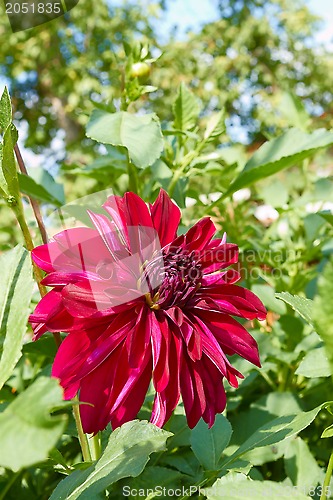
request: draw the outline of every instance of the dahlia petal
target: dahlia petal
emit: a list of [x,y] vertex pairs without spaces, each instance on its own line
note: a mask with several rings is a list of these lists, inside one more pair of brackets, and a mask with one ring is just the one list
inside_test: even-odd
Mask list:
[[242,276],[238,272],[233,269],[230,269],[224,272],[219,272],[214,274],[208,275],[207,274],[203,275],[201,283],[201,289],[209,287],[212,285],[232,284],[240,280]]
[[77,272],[52,272],[43,278],[41,282],[44,286],[62,287],[70,283],[75,283],[80,281],[101,280],[99,276],[94,273],[90,272],[79,271]]
[[226,405],[226,396],[223,384],[223,378],[218,370],[212,362],[208,358],[204,357],[203,362],[200,366],[201,370],[201,376],[203,380],[206,398],[206,408],[202,418],[207,423],[209,428],[211,428],[215,421],[215,416],[223,411]]
[[153,362],[153,383],[156,391],[160,392],[165,389],[170,379],[169,360],[170,343],[171,335],[169,331],[167,320],[163,314],[157,315],[150,311],[148,318],[149,329],[151,333],[151,338]]
[[115,229],[115,224],[111,221],[103,214],[97,214],[87,209],[88,214],[92,221],[105,245],[109,251],[111,255],[114,260],[118,260],[119,258],[123,258],[129,255],[128,251],[124,247],[120,240],[118,235]]
[[146,203],[136,194],[132,192],[126,192],[124,196],[124,203],[127,226],[138,226],[153,227],[153,222]]
[[[251,291],[237,285],[229,284],[221,285],[213,286],[202,292],[206,297],[209,293],[209,297],[217,304],[221,301],[227,301],[238,309],[243,317],[247,319],[252,319],[257,318],[260,320],[265,320],[267,313],[265,307],[259,298]],[[196,297],[200,297],[200,289]]]
[[189,357],[194,361],[200,360],[202,356],[202,346],[201,337],[198,333],[188,321],[184,321],[182,324],[180,329],[186,344]]
[[127,395],[126,399],[123,400],[121,405],[110,414],[112,428],[114,429],[129,421],[134,419],[142,406],[149,387],[151,376],[151,363],[149,361],[136,378],[130,392]]
[[34,333],[33,341],[38,340],[42,334],[48,330],[46,323],[59,314],[63,309],[62,298],[61,293],[55,290],[52,290],[43,297],[37,305],[35,309],[34,313],[29,316],[29,322],[31,322]]
[[236,316],[243,316],[239,309],[237,309],[234,305],[229,302],[225,300],[214,300],[209,297],[204,297],[200,300],[196,301],[194,309],[199,310],[217,310],[229,314]]
[[208,274],[228,267],[238,261],[238,246],[234,244],[229,244],[223,243],[213,247],[208,245],[200,254],[199,262],[200,262],[202,270],[204,274]]
[[31,253],[32,259],[43,271],[50,272],[55,271],[54,264],[54,260],[61,255],[61,251],[59,250],[58,246],[55,242],[51,242],[34,248]]
[[231,354],[237,354],[260,368],[260,363],[257,343],[254,339],[241,324],[231,317],[221,313],[213,311],[196,311],[195,313],[213,334],[223,349],[227,348]]
[[131,368],[137,368],[143,360],[145,353],[149,346],[151,333],[148,326],[147,317],[147,309],[143,304],[141,308],[138,312],[138,314],[135,327],[131,330],[127,336],[126,341],[126,345],[128,352],[128,363]]
[[[151,377],[152,361],[151,353],[147,349],[142,364],[138,367],[133,369],[129,367],[127,357],[127,351],[125,346],[122,346],[121,353],[118,357],[118,362],[114,382],[114,390],[110,401],[112,414],[122,405],[130,394],[133,399],[133,403],[135,407],[140,407],[143,403],[144,397],[148,389],[149,383]],[[138,382],[146,371],[148,365],[150,374],[148,381],[144,376],[145,384],[144,391],[137,391],[133,389],[138,387]],[[140,401],[140,405],[138,402],[137,397]]]
[[36,323],[45,322],[50,318],[59,312],[62,308],[62,296],[60,291],[52,290],[46,294],[40,301],[37,305],[35,309],[34,313],[29,316],[29,321]]
[[117,315],[110,325],[109,325],[95,341],[91,341],[89,348],[89,352],[87,352],[83,364],[75,373],[74,379],[78,380],[86,376],[93,371],[107,359],[110,355],[124,340],[128,334],[128,332],[135,326],[135,318],[131,317],[129,318],[123,315]]
[[230,384],[234,387],[238,387],[238,381],[236,377],[243,378],[242,374],[232,366],[226,357],[220,345],[213,334],[209,329],[205,323],[197,316],[191,314],[190,319],[195,328],[201,332],[202,348],[203,351],[219,370],[221,374],[225,376]]
[[183,401],[188,424],[191,429],[195,427],[205,410],[206,405],[203,391],[202,382],[198,374],[194,374],[194,363],[189,360],[186,356],[184,356],[180,378],[181,389],[181,393]]
[[180,222],[181,213],[180,210],[175,203],[171,201],[171,200],[165,191],[161,189],[157,198],[151,207],[151,216],[155,230],[157,230],[162,247],[163,247],[173,241],[176,237],[177,230]]
[[104,283],[100,286],[95,282],[80,282],[82,283],[68,284],[62,290],[63,302],[64,306],[72,316],[79,318],[99,318],[110,316],[126,310],[139,299],[143,300],[140,292],[132,290],[128,290],[122,286],[103,289]]
[[81,381],[81,386],[79,398],[80,402],[89,404],[80,404],[80,413],[83,430],[87,433],[95,434],[106,427],[110,420],[110,408],[108,404],[110,393],[112,389],[115,371],[115,361],[114,356],[110,356],[108,360],[103,363]]
[[123,243],[127,250],[129,249],[128,231],[127,229],[125,209],[125,204],[123,198],[119,196],[111,195],[103,205],[103,207],[111,217],[117,229]]
[[[71,333],[62,342],[56,354],[52,368],[51,376],[60,379],[60,383],[65,390],[70,391],[73,385],[73,377],[80,369],[85,362],[85,356],[89,351],[91,341],[86,331]],[[75,381],[75,387],[77,387],[77,381]]]
[[66,270],[70,270],[73,266],[82,270],[95,269],[96,265],[96,255],[101,260],[110,258],[110,253],[96,230],[91,228],[83,227],[78,227],[65,230],[53,236],[53,241],[58,245],[56,250],[50,241],[48,245],[51,251],[51,256],[53,259],[54,269],[62,271]]
[[214,235],[216,231],[216,227],[212,221],[209,217],[205,217],[197,222],[193,227],[189,229],[185,235],[185,246],[186,250],[200,252],[210,241]]
[[169,359],[170,371],[173,375],[171,376],[167,385],[161,392],[157,392],[155,397],[150,422],[160,427],[162,427],[169,418],[177,405],[180,397],[180,369],[182,361],[182,341],[175,335],[171,335],[170,340]]

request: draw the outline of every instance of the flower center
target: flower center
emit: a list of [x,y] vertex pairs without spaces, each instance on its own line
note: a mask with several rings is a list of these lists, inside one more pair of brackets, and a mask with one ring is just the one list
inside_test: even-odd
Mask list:
[[201,266],[196,260],[194,250],[190,253],[186,252],[179,247],[176,252],[163,255],[164,267],[156,265],[153,258],[147,265],[144,272],[145,277],[149,279],[154,269],[154,280],[159,279],[159,284],[156,288],[151,287],[151,292],[146,294],[146,300],[148,305],[153,309],[168,308],[176,305],[183,306],[194,294],[200,286],[202,275]]

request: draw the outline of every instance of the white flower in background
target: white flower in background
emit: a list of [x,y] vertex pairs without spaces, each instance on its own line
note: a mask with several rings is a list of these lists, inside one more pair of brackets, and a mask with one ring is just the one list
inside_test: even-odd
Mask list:
[[189,197],[186,197],[185,200],[185,204],[186,208],[189,208],[193,206],[197,203],[197,200],[193,198]]
[[237,202],[241,202],[247,200],[251,197],[251,190],[248,188],[244,188],[237,191],[232,195],[233,201]]
[[254,216],[261,222],[266,225],[269,225],[277,219],[278,219],[279,215],[278,211],[276,209],[269,205],[261,205],[256,208],[254,212]]
[[208,195],[203,194],[199,195],[199,198],[202,203],[206,205],[207,205],[218,200],[221,196],[221,193],[219,192],[213,192],[215,193],[211,193]]
[[289,232],[289,225],[287,220],[280,220],[277,226],[277,233],[280,238],[283,238],[287,236]]
[[324,211],[324,210],[328,211],[333,212],[333,202],[328,202],[318,201],[316,202],[312,202],[305,205],[305,209],[307,213],[316,213],[319,211]]

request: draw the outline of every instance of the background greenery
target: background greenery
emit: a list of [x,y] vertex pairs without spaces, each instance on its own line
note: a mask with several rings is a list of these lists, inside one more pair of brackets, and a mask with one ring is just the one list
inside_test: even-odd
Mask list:
[[[3,14],[0,20],[1,51],[0,72],[8,83],[13,105],[13,123],[21,130],[20,141],[26,149],[43,155],[45,169],[27,163],[29,177],[16,173],[13,151],[16,137],[5,95],[0,106],[2,177],[0,256],[1,281],[0,436],[0,499],[120,498],[122,487],[144,488],[204,485],[206,498],[256,498],[265,486],[271,498],[280,498],[294,485],[294,498],[319,498],[332,447],[332,418],[324,403],[332,399],[332,255],[333,247],[332,116],[331,112],[333,68],[331,54],[315,44],[314,35],[318,22],[301,1],[224,0],[219,3],[219,20],[203,26],[199,33],[162,40],[156,18],[169,4],[125,4],[120,7],[82,0],[66,17],[29,31],[8,35],[8,23]],[[259,295],[269,311],[266,322],[246,325],[259,343],[263,368],[257,370],[242,360],[232,360],[246,377],[237,391],[229,388],[226,415],[219,417],[211,432],[201,423],[189,432],[181,404],[162,432],[143,422],[128,423],[116,432],[105,431],[102,438],[104,454],[97,464],[83,464],[71,410],[61,400],[61,390],[48,376],[55,352],[53,338],[46,336],[34,344],[25,322],[39,295],[33,288],[28,253],[19,245],[23,240],[15,220],[21,212],[17,206],[19,189],[24,195],[23,206],[35,245],[41,242],[26,196],[37,199],[45,218],[57,207],[85,195],[111,188],[117,195],[132,189],[151,202],[162,186],[183,210],[183,231],[203,215],[210,215],[221,232],[227,231],[229,241],[239,244],[243,284]],[[148,419],[152,399],[149,393],[139,417]],[[227,488],[237,481],[238,496]]]

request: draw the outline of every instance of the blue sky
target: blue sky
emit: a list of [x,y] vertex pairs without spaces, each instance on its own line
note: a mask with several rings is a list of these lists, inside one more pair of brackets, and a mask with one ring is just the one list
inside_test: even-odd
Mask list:
[[[211,21],[217,18],[217,13],[216,8],[217,0],[168,0],[168,4],[169,8],[167,13],[163,13],[163,16],[160,21],[160,32],[163,38],[163,29],[167,33],[175,24],[179,26],[180,34],[184,34],[187,28],[197,31],[201,24]],[[333,0],[305,0],[311,11],[323,18],[323,22],[322,27],[316,37],[317,41],[323,43],[333,51]],[[29,151],[25,151],[26,159],[29,163],[36,165],[41,163],[43,159]],[[0,92],[1,94],[5,83],[0,74]],[[24,135],[23,130],[19,132]],[[151,0],[146,0],[149,4]],[[120,1],[116,0],[117,4]],[[115,2],[113,0],[108,1]]]
[[[180,34],[185,32],[187,28],[196,29],[203,23],[211,21],[217,18],[216,10],[217,0],[168,0],[168,6],[169,8],[167,13],[163,15],[163,19],[161,19],[161,29],[167,27],[167,30],[174,25],[178,25],[180,29]],[[305,0],[308,6],[312,12],[320,16],[324,19],[322,27],[316,38],[319,42],[323,42],[333,49],[333,45],[331,42],[333,38],[333,0]]]

